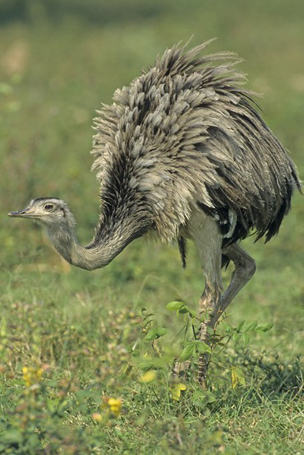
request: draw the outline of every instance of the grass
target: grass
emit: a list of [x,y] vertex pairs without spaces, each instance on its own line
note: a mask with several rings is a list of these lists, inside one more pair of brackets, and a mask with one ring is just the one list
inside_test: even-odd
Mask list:
[[[66,0],[48,2],[25,2],[22,10],[15,1],[4,1],[0,8],[0,150],[2,171],[0,184],[1,224],[0,236],[1,252],[0,286],[1,291],[0,350],[0,454],[85,454],[89,453],[140,454],[218,453],[233,454],[301,454],[303,445],[303,325],[304,267],[303,263],[304,211],[301,195],[295,195],[292,211],[285,220],[278,238],[266,245],[246,239],[245,248],[257,260],[258,272],[235,300],[218,332],[225,346],[216,348],[210,371],[210,389],[202,392],[196,385],[195,369],[196,357],[190,374],[180,381],[187,387],[175,401],[168,366],[181,351],[183,343],[190,335],[181,330],[193,322],[187,313],[178,315],[165,307],[171,301],[182,301],[195,311],[198,298],[203,289],[202,271],[194,250],[190,246],[187,270],[182,270],[177,249],[140,240],[134,242],[105,269],[89,273],[72,268],[63,262],[50,246],[44,232],[33,224],[6,218],[7,211],[23,208],[31,197],[50,195],[66,198],[74,210],[79,223],[78,233],[84,245],[91,237],[98,218],[98,185],[89,170],[92,160],[90,155],[92,118],[101,101],[108,103],[115,88],[126,84],[169,45],[194,35],[193,45],[217,35],[218,41],[210,45],[210,51],[227,49],[236,51],[247,60],[240,67],[249,74],[249,87],[264,94],[262,104],[267,122],[289,150],[303,175],[303,37],[303,2],[294,0],[288,3],[275,0],[250,2],[196,1],[141,2],[133,0],[123,7],[116,1],[107,2]],[[263,331],[263,324],[274,324],[271,330]],[[226,284],[231,272],[229,268],[224,277]],[[157,330],[162,336],[153,340]]]

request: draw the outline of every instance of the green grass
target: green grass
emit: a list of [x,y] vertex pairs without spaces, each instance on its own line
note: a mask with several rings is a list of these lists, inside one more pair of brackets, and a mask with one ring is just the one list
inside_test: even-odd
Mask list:
[[[190,321],[187,314],[178,316],[165,308],[170,301],[181,300],[194,309],[204,286],[202,271],[194,249],[190,246],[187,270],[182,270],[177,248],[139,240],[134,242],[105,269],[89,273],[67,266],[51,248],[44,232],[37,225],[7,218],[7,211],[23,208],[32,196],[60,196],[69,202],[77,217],[79,236],[84,244],[91,240],[98,217],[98,184],[89,170],[93,160],[90,154],[93,116],[101,101],[109,103],[114,89],[126,84],[167,47],[180,40],[187,41],[192,34],[193,45],[215,36],[219,39],[210,46],[210,51],[233,50],[245,58],[240,68],[248,74],[249,87],[265,94],[260,101],[267,122],[290,151],[303,177],[303,112],[304,74],[303,49],[304,31],[302,21],[304,5],[302,0],[241,2],[184,0],[163,2],[129,1],[82,2],[75,0],[41,2],[27,1],[22,9],[17,1],[2,1],[0,8],[0,60],[1,252],[0,288],[1,302],[0,337],[0,453],[9,454],[186,454],[190,453],[261,454],[301,454],[304,440],[303,413],[304,409],[303,386],[304,266],[303,262],[304,212],[302,196],[295,195],[292,211],[285,220],[278,237],[265,246],[248,239],[244,242],[246,250],[257,260],[257,274],[234,301],[219,331],[226,342],[232,329],[245,323],[273,324],[273,328],[265,332],[256,328],[239,336],[234,333],[227,346],[216,348],[210,371],[210,388],[205,393],[197,387],[195,374],[196,356],[190,375],[181,380],[187,387],[178,401],[173,400],[169,366],[182,349],[185,332],[178,333]],[[153,342],[145,338],[150,329],[164,327],[168,333]],[[108,397],[122,400],[121,412],[117,416],[112,413]],[[156,372],[152,382],[143,382],[141,378],[149,368]],[[226,284],[231,272],[229,268],[224,277]]]

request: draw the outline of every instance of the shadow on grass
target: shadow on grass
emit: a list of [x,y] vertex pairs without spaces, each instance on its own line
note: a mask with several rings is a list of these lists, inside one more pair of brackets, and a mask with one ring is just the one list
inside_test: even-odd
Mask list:
[[251,377],[253,382],[259,389],[262,392],[270,398],[284,395],[293,396],[303,394],[304,390],[304,373],[299,356],[292,359],[283,359],[279,353],[272,355],[266,352],[256,353],[248,349],[245,350],[236,351],[239,365],[245,373],[247,377]]

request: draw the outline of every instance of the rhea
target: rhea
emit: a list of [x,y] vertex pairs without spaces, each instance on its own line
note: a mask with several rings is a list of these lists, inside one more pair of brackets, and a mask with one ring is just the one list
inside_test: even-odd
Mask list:
[[[254,260],[239,247],[239,242],[253,232],[268,241],[278,232],[283,218],[288,211],[294,189],[301,187],[295,166],[286,151],[261,118],[251,92],[243,88],[244,76],[234,70],[239,60],[235,54],[225,52],[202,56],[202,52],[208,42],[189,50],[179,44],[168,50],[146,71],[127,86],[115,92],[113,105],[103,105],[95,121],[96,134],[93,139],[94,169],[100,184],[101,214],[93,239],[89,245],[81,247],[75,233],[75,219],[67,204],[63,200],[52,197],[33,199],[25,210],[8,213],[12,217],[31,218],[45,225],[51,241],[60,254],[71,264],[89,270],[106,266],[133,240],[146,234],[166,242],[178,241],[184,267],[186,263],[186,241],[191,238],[196,246],[205,275],[205,287],[199,302],[199,309],[201,317],[200,339],[208,343],[210,329],[214,329],[221,315],[243,286],[250,280],[256,269]],[[220,269],[231,261],[235,268],[228,287],[224,292]],[[210,359],[206,353],[199,358],[199,383],[204,384]]]

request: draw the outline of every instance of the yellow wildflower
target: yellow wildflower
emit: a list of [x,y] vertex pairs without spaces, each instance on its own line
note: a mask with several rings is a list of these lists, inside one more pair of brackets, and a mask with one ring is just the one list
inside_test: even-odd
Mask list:
[[122,404],[122,400],[120,398],[104,397],[104,399],[105,405],[102,407],[106,407],[108,413],[112,414],[116,417],[118,417],[121,413]]
[[122,403],[121,399],[110,398],[108,401],[108,405],[112,414],[113,414],[117,417],[121,412]]
[[151,382],[156,379],[157,374],[155,370],[149,370],[140,377],[140,382],[147,383]]
[[23,378],[27,387],[31,387],[32,385],[37,384],[42,381],[42,376],[44,371],[42,368],[37,366],[38,367],[24,367],[22,368]]
[[92,415],[92,419],[96,421],[96,422],[100,422],[104,419],[102,419],[102,415],[99,413],[93,413]]
[[173,400],[178,401],[179,401],[182,393],[184,391],[187,389],[186,385],[182,383],[176,383],[178,384],[174,384],[171,388],[171,392]]

